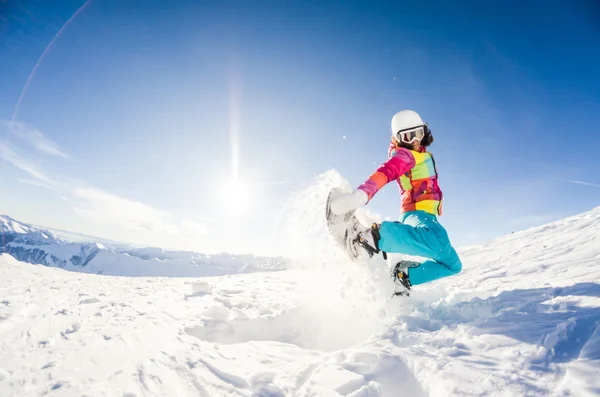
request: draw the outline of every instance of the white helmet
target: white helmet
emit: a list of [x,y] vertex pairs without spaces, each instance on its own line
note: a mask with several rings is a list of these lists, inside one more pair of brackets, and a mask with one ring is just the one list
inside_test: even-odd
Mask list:
[[419,115],[419,114],[412,110],[403,110],[396,113],[393,117],[391,123],[391,128],[392,136],[396,138],[400,142],[412,143],[417,140],[421,140],[427,130],[426,124]]

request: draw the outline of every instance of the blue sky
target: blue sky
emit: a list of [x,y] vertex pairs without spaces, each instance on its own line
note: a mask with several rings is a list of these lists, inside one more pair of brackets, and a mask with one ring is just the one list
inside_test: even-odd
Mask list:
[[[295,187],[334,167],[357,187],[386,159],[390,119],[397,110],[416,109],[430,125],[436,140],[432,146],[445,196],[443,222],[456,246],[468,245],[600,206],[600,76],[600,11],[589,2],[550,2],[542,7],[534,1],[477,2],[473,1],[444,2],[236,1],[61,1],[59,5],[40,0],[27,0],[1,5],[0,50],[0,157],[0,212],[25,221],[135,243],[206,251],[273,253],[268,231],[273,211]],[[371,202],[370,209],[392,219],[398,216],[399,200],[396,184],[387,185]],[[225,194],[236,173],[236,186],[249,186],[253,201],[234,211]],[[239,143],[232,147],[232,127]]]

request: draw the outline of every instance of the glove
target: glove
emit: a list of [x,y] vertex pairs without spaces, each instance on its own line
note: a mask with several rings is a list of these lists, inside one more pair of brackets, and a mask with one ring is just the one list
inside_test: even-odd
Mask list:
[[368,202],[368,197],[367,193],[360,189],[356,189],[351,193],[345,194],[338,197],[331,201],[330,208],[332,213],[337,215],[341,215],[357,209]]

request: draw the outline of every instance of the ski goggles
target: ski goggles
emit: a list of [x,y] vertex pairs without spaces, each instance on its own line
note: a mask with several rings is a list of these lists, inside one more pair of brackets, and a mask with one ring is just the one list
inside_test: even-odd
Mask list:
[[403,130],[398,131],[396,134],[397,139],[402,142],[407,143],[411,143],[422,140],[425,135],[426,130],[426,126],[418,126],[420,127],[415,127]]

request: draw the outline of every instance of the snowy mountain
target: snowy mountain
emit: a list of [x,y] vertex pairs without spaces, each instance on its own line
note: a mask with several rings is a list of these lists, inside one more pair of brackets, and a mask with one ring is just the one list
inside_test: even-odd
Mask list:
[[[371,262],[352,263],[323,236],[320,204],[327,186],[320,185],[297,198],[296,215],[288,217],[296,244],[310,244],[319,260],[296,260],[293,270],[197,278],[110,277],[77,273],[23,263],[6,254],[0,256],[0,396],[136,396],[352,397],[541,396],[600,396],[600,207],[583,214],[501,238],[486,244],[459,250],[465,268],[459,275],[414,288],[410,298],[389,298],[392,288],[386,269],[373,267]],[[156,252],[148,251],[148,257],[159,258]],[[91,262],[108,250],[101,249]]]
[[12,235],[27,234],[36,230],[31,226],[17,221],[5,215],[0,215],[0,232],[4,233],[8,235]]
[[[74,242],[49,230],[20,222],[4,215],[0,217],[0,233],[3,243],[0,247],[0,253],[5,252],[22,262],[62,268],[68,270],[86,273],[129,276],[195,276],[218,275],[259,271],[282,270],[287,264],[283,258],[256,257],[248,255],[232,255],[226,254],[210,255],[181,251],[166,251],[159,248],[139,248],[120,243],[103,240],[92,241],[93,237],[77,236],[80,241]],[[74,234],[61,233],[67,236]]]

